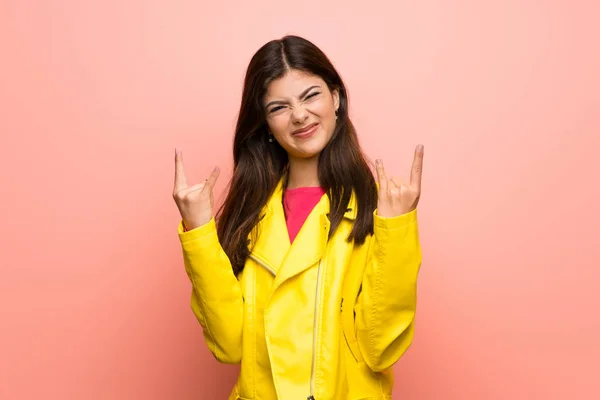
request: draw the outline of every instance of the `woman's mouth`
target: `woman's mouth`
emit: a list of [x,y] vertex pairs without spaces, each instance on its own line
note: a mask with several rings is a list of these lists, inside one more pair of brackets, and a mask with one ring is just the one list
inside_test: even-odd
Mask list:
[[314,135],[318,128],[319,123],[314,123],[305,127],[292,132],[292,136],[296,138],[302,139],[306,139],[311,137]]

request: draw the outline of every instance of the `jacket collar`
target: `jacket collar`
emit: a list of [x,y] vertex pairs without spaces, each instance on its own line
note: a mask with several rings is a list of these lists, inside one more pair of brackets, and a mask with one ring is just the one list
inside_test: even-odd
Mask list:
[[[282,177],[264,209],[264,216],[257,226],[258,235],[256,243],[251,244],[251,251],[252,255],[266,265],[276,273],[274,285],[274,290],[287,280],[319,262],[325,253],[330,227],[330,221],[328,217],[330,210],[330,203],[328,197],[325,193],[310,213],[292,244],[290,242],[282,202],[285,181]],[[354,221],[357,213],[356,200],[353,192],[344,218]]]

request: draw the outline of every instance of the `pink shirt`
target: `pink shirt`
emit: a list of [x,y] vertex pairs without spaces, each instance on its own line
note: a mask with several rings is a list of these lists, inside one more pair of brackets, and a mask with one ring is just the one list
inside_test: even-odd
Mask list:
[[320,187],[300,187],[302,188],[290,189],[286,189],[285,191],[283,203],[286,216],[286,221],[290,242],[292,243],[297,235],[308,216],[324,194],[326,192]]

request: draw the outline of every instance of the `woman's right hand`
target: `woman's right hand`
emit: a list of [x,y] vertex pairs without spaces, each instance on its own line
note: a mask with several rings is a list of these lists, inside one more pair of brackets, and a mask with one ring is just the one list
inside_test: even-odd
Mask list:
[[201,183],[190,186],[188,186],[184,171],[183,159],[181,150],[175,149],[175,179],[173,196],[182,218],[184,226],[187,230],[191,230],[201,226],[209,222],[213,216],[213,189],[219,175],[220,170],[216,166],[208,179]]

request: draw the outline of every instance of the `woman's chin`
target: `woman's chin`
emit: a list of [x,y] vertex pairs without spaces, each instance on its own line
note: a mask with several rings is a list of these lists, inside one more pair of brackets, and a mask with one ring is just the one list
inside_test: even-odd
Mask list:
[[317,144],[311,145],[305,144],[307,145],[299,146],[295,147],[293,151],[287,153],[291,156],[297,158],[301,158],[306,159],[313,158],[319,155],[322,151],[324,147]]

